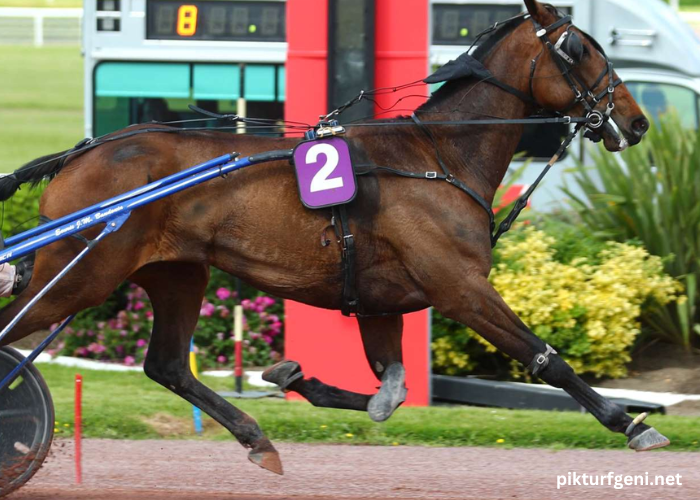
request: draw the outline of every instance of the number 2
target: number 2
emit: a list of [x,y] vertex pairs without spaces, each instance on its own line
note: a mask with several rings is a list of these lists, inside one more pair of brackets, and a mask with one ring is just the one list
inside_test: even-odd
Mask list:
[[313,178],[311,182],[310,192],[315,192],[341,188],[344,184],[342,176],[330,179],[328,178],[333,172],[338,165],[339,161],[339,154],[335,147],[328,144],[321,143],[313,146],[307,152],[305,160],[307,164],[317,163],[319,154],[324,154],[326,157],[326,162]]

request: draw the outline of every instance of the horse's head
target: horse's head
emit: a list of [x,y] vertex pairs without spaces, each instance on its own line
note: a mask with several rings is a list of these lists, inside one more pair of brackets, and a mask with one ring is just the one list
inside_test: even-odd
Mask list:
[[[608,151],[620,151],[628,145],[636,145],[649,128],[649,122],[625,86],[618,78],[599,44],[592,38],[572,25],[569,18],[564,18],[550,5],[543,4],[535,0],[524,0],[533,23],[527,22],[520,28],[529,31],[527,46],[532,48],[534,56],[531,67],[530,90],[534,99],[546,109],[573,115],[584,116],[593,113],[595,119],[600,121],[600,126],[588,133],[594,140],[602,138]],[[612,119],[624,136],[624,140],[620,138],[614,128],[608,121],[608,117]],[[536,37],[532,37],[532,24],[536,29]]]

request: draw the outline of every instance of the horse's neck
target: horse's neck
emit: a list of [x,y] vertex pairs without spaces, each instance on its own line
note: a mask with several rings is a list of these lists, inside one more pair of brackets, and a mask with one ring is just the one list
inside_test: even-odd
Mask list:
[[[482,188],[482,194],[491,201],[507,170],[522,134],[523,125],[495,125],[491,126],[471,125],[442,127],[437,135],[441,152],[449,166],[456,175],[466,182],[477,182]],[[425,105],[425,114],[419,115],[423,119],[433,119],[458,121],[494,117],[513,119],[525,118],[529,113],[528,106],[518,98],[493,85],[485,83],[470,83],[460,86],[455,82],[455,89],[450,96],[443,100],[435,107]],[[504,75],[498,79],[517,87],[518,82]],[[438,111],[433,115],[430,111]]]

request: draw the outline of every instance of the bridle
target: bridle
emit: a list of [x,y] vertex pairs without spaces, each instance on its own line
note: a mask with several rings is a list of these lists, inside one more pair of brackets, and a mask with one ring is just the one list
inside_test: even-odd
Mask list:
[[[621,84],[623,80],[614,78],[613,65],[604,50],[596,40],[582,32],[586,38],[605,59],[605,67],[590,89],[581,77],[573,71],[580,62],[580,58],[583,54],[583,47],[577,33],[570,30],[572,23],[571,15],[566,15],[547,27],[542,27],[534,18],[529,17],[535,28],[536,35],[541,41],[544,47],[551,55],[555,63],[574,94],[572,103],[559,113],[565,114],[581,103],[585,111],[588,121],[585,126],[588,130],[585,136],[597,143],[601,138],[598,132],[604,124],[608,122],[615,107],[614,98],[615,88]],[[550,41],[549,34],[557,30],[563,26],[568,27],[554,44]],[[530,92],[533,96],[532,87],[537,63],[541,54],[532,60],[530,79]],[[598,94],[594,94],[594,90],[608,77],[608,86]],[[606,96],[608,100],[605,113],[595,109]],[[576,50],[580,47],[580,54],[571,54],[572,50]]]

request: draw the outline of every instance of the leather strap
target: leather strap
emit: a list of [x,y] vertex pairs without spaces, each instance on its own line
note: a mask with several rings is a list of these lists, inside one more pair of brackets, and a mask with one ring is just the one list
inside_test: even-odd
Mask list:
[[350,231],[348,213],[345,205],[337,205],[332,208],[334,222],[341,244],[341,264],[343,279],[343,285],[341,309],[342,314],[346,316],[353,316],[359,314],[360,303],[356,285],[356,250],[354,236]]

